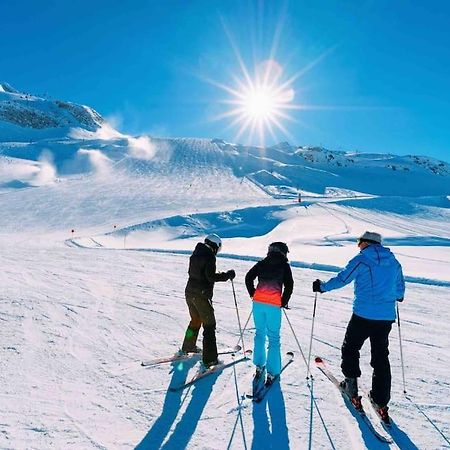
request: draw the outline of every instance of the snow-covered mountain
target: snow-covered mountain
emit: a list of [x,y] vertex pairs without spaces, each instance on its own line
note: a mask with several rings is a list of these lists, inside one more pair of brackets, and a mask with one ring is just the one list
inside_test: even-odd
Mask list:
[[[285,143],[266,148],[244,146],[225,142],[219,139],[153,139],[149,137],[135,138],[123,135],[110,128],[99,114],[89,107],[59,100],[53,101],[18,92],[9,85],[5,83],[0,85],[0,154],[14,158],[38,161],[43,152],[50,154],[57,171],[61,175],[93,171],[100,160],[109,161],[119,169],[124,167],[128,172],[142,175],[162,172],[197,171],[201,168],[213,167],[218,170],[231,170],[236,177],[245,178],[261,188],[271,196],[293,198],[301,191],[319,194],[337,195],[343,190],[374,195],[418,196],[437,195],[448,195],[450,188],[450,164],[429,157],[332,151],[323,148],[295,146]],[[93,160],[93,164],[81,163],[80,159]],[[84,149],[84,157],[80,157],[80,148]],[[23,182],[28,180],[11,180]]]
[[19,92],[7,83],[0,83],[0,142],[9,141],[27,141],[52,137],[64,137],[71,128],[81,128],[91,131],[99,129],[104,123],[104,119],[94,110],[90,107],[60,100],[51,100],[26,93]]
[[[380,232],[403,266],[407,282],[405,301],[401,305],[406,395],[403,388],[398,332],[392,332],[390,349],[393,379],[391,414],[395,421],[392,449],[450,449],[449,363],[449,308],[450,185],[449,164],[426,157],[366,154],[280,144],[269,148],[248,147],[215,139],[132,137],[113,130],[91,108],[27,96],[2,83],[0,93],[0,325],[0,448],[193,449],[292,448],[387,449],[346,406],[336,389],[313,367],[313,385],[305,382],[306,369],[298,344],[307,355],[313,308],[312,279],[330,279],[357,252],[356,237],[366,229]],[[296,351],[296,359],[260,406],[243,399],[251,384],[252,362],[242,362],[179,393],[168,392],[168,386],[182,382],[198,370],[195,361],[143,369],[139,361],[170,355],[178,349],[188,321],[184,295],[188,257],[197,242],[212,231],[221,234],[224,244],[217,262],[218,270],[236,269],[234,285],[242,323],[252,312],[243,277],[255,261],[264,256],[269,242],[287,241],[295,284],[288,314],[298,340],[283,319],[282,349]],[[321,296],[318,302],[312,353],[323,356],[338,376],[339,350],[351,312],[351,286]],[[230,283],[217,283],[214,299],[219,347],[235,346],[240,337]],[[371,386],[370,354],[367,344],[361,351],[361,387]],[[246,346],[251,347],[255,329],[250,319],[244,334]]]

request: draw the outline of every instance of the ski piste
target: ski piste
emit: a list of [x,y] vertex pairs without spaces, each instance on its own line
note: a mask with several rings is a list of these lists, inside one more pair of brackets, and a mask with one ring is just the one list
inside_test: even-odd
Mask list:
[[385,443],[392,444],[393,440],[378,431],[373,424],[367,415],[363,408],[357,409],[346,392],[342,389],[338,380],[331,371],[323,358],[316,356],[315,359],[315,363],[317,367],[326,377],[330,381],[334,384],[341,394],[344,399],[348,400],[346,403],[351,406],[352,410],[359,414],[361,418],[376,438]]
[[247,395],[247,398],[251,398],[255,403],[260,403],[264,398],[267,394],[272,386],[277,382],[278,382],[280,377],[282,373],[294,360],[294,353],[290,351],[286,353],[286,357],[279,374],[273,379],[272,383],[268,384],[263,384],[256,392],[251,395]]
[[[141,362],[141,366],[145,367],[149,367],[154,366],[160,364],[179,361],[182,361],[190,359],[196,359],[194,358],[200,359],[203,353],[199,352],[187,352],[189,353],[181,354],[177,353],[171,356],[144,361]],[[241,345],[237,345],[232,349],[226,349],[218,351],[218,355],[232,354],[241,351]]]
[[217,373],[240,362],[245,361],[249,359],[247,355],[252,352],[250,350],[246,351],[246,355],[232,361],[228,363],[221,363],[203,371],[199,371],[187,382],[180,385],[176,386],[169,387],[169,391],[174,392],[182,390],[192,385],[198,381],[213,373]]

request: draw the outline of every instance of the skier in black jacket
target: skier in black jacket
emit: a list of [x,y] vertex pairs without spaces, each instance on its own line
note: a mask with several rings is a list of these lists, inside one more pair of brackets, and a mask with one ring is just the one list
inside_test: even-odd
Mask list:
[[[269,245],[267,256],[251,268],[245,278],[246,286],[249,294],[253,301],[253,315],[256,331],[254,342],[253,362],[256,366],[255,378],[259,378],[263,375],[267,360],[267,377],[266,384],[270,384],[276,376],[280,374],[281,366],[280,343],[281,307],[287,308],[293,289],[293,281],[292,272],[287,258],[288,246],[283,242],[275,242]],[[267,336],[269,343],[267,355],[265,345]],[[254,281],[258,277],[258,284],[255,290]]]
[[218,364],[217,356],[218,357],[215,333],[216,323],[212,302],[214,283],[218,281],[225,281],[234,279],[235,275],[235,271],[220,272],[216,273],[216,254],[220,251],[222,244],[220,237],[215,234],[210,234],[205,238],[204,243],[198,243],[190,258],[189,267],[189,278],[185,290],[186,301],[191,319],[188,327],[186,331],[182,347],[182,352],[197,352],[200,350],[196,346],[197,337],[201,326],[203,325],[203,363],[206,368]]

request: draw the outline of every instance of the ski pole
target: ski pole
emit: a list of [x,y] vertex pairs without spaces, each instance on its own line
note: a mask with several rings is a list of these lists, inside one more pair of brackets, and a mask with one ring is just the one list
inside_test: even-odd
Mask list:
[[295,340],[302,356],[305,363],[305,365],[307,365],[307,361],[305,357],[304,353],[299,342],[295,332],[290,321],[285,308],[283,308],[285,315],[287,321],[290,327],[293,334]]
[[402,371],[403,387],[403,393],[406,394],[406,388],[405,377],[404,364],[402,342],[400,321],[399,306],[397,302],[397,315],[398,331],[399,335],[400,353]]
[[313,414],[314,396],[313,392],[314,388],[314,380],[311,376],[310,393],[310,414],[309,433],[308,450],[312,450],[312,444],[313,424]]
[[[242,335],[244,334],[247,328],[247,326],[250,320],[252,313],[252,311],[250,311],[250,312],[244,326],[242,330]],[[238,340],[237,345],[239,345],[241,341],[241,335]]]
[[308,357],[307,370],[307,374],[306,379],[309,379],[310,373],[310,361],[312,349],[313,334],[314,328],[315,318],[317,299],[317,293],[316,291],[315,295],[313,311],[312,322],[310,340]]
[[237,316],[240,333],[240,337],[242,344],[242,348],[244,355],[246,354],[243,336],[243,331],[241,325],[240,317],[238,308],[236,296],[235,291],[234,284],[233,280],[229,280],[231,281],[232,289],[234,300],[235,307]]
[[248,324],[250,320],[252,313],[252,311],[250,311],[250,312],[247,319],[242,331],[243,334],[246,330]]

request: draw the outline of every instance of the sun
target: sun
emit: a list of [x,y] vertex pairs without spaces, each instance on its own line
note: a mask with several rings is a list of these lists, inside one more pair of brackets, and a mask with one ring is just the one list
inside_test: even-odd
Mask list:
[[282,82],[283,70],[280,64],[274,60],[266,60],[257,65],[252,77],[245,67],[242,79],[234,78],[234,85],[226,86],[220,85],[230,96],[221,103],[228,105],[228,110],[217,117],[218,119],[227,118],[233,118],[228,127],[237,127],[236,141],[243,137],[250,143],[257,143],[264,146],[268,134],[276,141],[280,134],[289,136],[289,132],[282,122],[286,120],[293,120],[288,111],[297,107],[293,102],[295,94],[289,82]]
[[[336,109],[336,107],[312,105],[299,101],[299,97],[306,87],[299,88],[298,80],[311,70],[337,47],[331,47],[322,53],[315,59],[299,68],[293,73],[289,73],[276,58],[275,54],[281,34],[282,21],[276,27],[270,50],[267,54],[267,59],[253,59],[253,66],[249,66],[244,60],[240,50],[227,26],[223,23],[224,30],[235,56],[237,63],[229,73],[227,81],[223,82],[200,75],[198,76],[204,81],[220,89],[226,93],[227,97],[218,101],[219,105],[225,105],[219,113],[209,117],[209,121],[229,121],[223,131],[235,130],[234,141],[249,145],[258,145],[265,148],[268,141],[277,142],[284,140],[294,141],[295,139],[288,129],[287,122],[294,123],[303,127],[310,128],[299,117],[298,111],[314,109]],[[263,53],[254,48],[253,55]],[[223,78],[223,70],[220,77]]]
[[275,114],[277,106],[276,92],[264,87],[258,87],[256,88],[244,93],[242,101],[244,114],[256,120],[269,120]]

